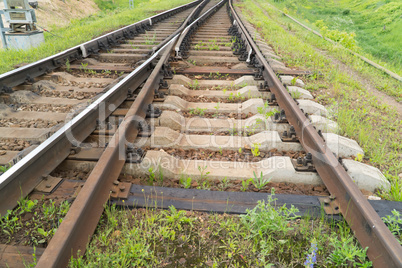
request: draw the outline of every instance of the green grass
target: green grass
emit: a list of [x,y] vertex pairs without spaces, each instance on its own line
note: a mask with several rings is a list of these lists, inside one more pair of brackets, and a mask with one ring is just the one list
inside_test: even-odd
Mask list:
[[[270,267],[274,265],[278,267],[302,267],[305,262],[309,260],[318,267],[333,267],[361,265],[365,267],[370,267],[371,263],[366,256],[366,251],[362,249],[354,238],[353,234],[344,222],[329,222],[323,219],[312,219],[308,217],[300,219],[295,216],[297,208],[284,206],[276,207],[274,198],[270,197],[264,202],[259,202],[256,208],[241,216],[213,214],[177,210],[173,207],[166,211],[151,209],[120,210],[113,206],[106,207],[105,212],[90,243],[84,256],[71,260],[70,267],[228,267]],[[393,228],[398,228],[393,218]]]
[[25,63],[30,63],[54,54],[92,39],[105,33],[119,28],[125,25],[129,25],[160,12],[164,10],[170,9],[183,4],[191,2],[190,0],[177,0],[167,1],[159,0],[147,1],[143,0],[139,1],[135,0],[135,8],[131,10],[128,7],[129,2],[121,0],[109,1],[105,1],[97,0],[96,2],[102,11],[96,14],[80,20],[73,20],[69,26],[58,29],[52,31],[56,36],[51,35],[45,32],[45,43],[37,47],[26,51],[8,50],[0,50],[0,74],[12,70],[16,64]]
[[399,82],[385,75],[376,69],[365,64],[357,58],[352,56],[339,46],[334,46],[293,23],[290,27],[288,20],[261,0],[260,4],[268,13],[268,18],[261,9],[250,0],[246,0],[241,6],[248,20],[254,24],[267,41],[288,66],[322,73],[323,77],[311,76],[305,80],[307,89],[317,95],[317,100],[328,107],[331,113],[331,119],[336,120],[340,127],[340,134],[356,140],[365,151],[365,159],[382,171],[392,184],[392,190],[381,194],[388,199],[402,201],[402,184],[397,175],[402,172],[402,123],[395,109],[378,101],[376,97],[367,91],[362,84],[350,76],[348,72],[335,67],[330,59],[317,51],[316,48],[327,51],[329,55],[346,63],[357,71],[371,83],[377,86],[381,83],[383,87],[387,85],[392,85],[387,93],[396,95],[402,100],[402,88]]
[[343,31],[356,34],[357,45],[361,48],[360,52],[394,72],[402,76],[402,40],[400,37],[402,30],[402,2],[394,0],[331,0],[327,1],[309,0],[300,1],[294,0],[267,0],[272,4],[282,10],[286,11],[292,16],[316,30],[320,29],[314,26],[315,21],[322,20],[327,25],[329,29]]

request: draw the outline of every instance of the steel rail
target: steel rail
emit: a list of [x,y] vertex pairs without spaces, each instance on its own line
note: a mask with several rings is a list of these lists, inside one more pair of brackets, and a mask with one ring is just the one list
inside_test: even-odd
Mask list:
[[199,26],[200,22],[204,21],[218,8],[222,6],[224,2],[228,1],[227,0],[223,0],[218,3],[218,4],[213,7],[212,7],[207,11],[200,17],[195,21],[194,21],[184,29],[184,30],[180,36],[178,41],[175,46],[176,57],[181,59],[182,55],[183,45],[185,39],[188,39],[192,32],[196,27],[197,26]]
[[186,9],[195,6],[203,0],[196,0],[192,2],[169,10],[142,20],[131,25],[121,28],[84,43],[38,61],[0,75],[0,93],[4,92],[8,93],[12,92],[12,87],[19,85],[25,82],[32,82],[34,78],[49,72],[63,65],[67,60],[71,61],[82,58],[85,58],[92,54],[96,54],[99,50],[108,48],[109,46],[117,44],[122,40],[135,36],[138,32],[148,28],[149,26]]
[[[171,38],[172,38],[183,31],[184,27],[185,27],[193,21],[194,21],[195,18],[201,11],[210,0],[203,0],[190,14],[180,27],[173,33],[168,37]],[[166,44],[168,39],[155,46],[153,49],[152,54],[154,53]]]
[[229,3],[232,19],[238,22],[239,30],[243,32],[253,49],[254,55],[262,66],[264,79],[270,83],[270,90],[274,93],[280,106],[284,110],[289,123],[293,125],[303,147],[308,152],[312,153],[314,163],[318,173],[331,194],[335,198],[339,205],[339,209],[358,239],[363,248],[368,247],[367,253],[369,258],[375,267],[402,267],[402,247],[392,234],[361,192],[335,156],[331,151],[293,99],[286,90],[269,65],[239,18],[230,1]]
[[[150,60],[147,61],[110,89],[97,100],[68,122],[60,129],[21,160],[0,176],[0,215],[5,215],[8,210],[12,209],[16,206],[19,199],[29,194],[40,181],[43,175],[47,175],[69,155],[72,145],[79,145],[96,127],[96,118],[102,121],[112,113],[114,108],[119,106],[126,98],[129,90],[137,88],[149,75],[151,72]],[[0,82],[2,77],[6,77],[5,82],[16,76],[17,81],[22,68],[26,71],[34,70],[40,66],[60,57],[61,54],[65,55],[74,50],[89,46],[108,36],[108,34],[66,51],[10,72],[0,76]],[[159,20],[173,12],[177,12],[187,5],[184,5],[151,17],[133,25],[138,25],[146,21]],[[117,33],[121,29],[109,34]],[[123,28],[125,30],[131,25]],[[196,1],[189,4],[196,3]]]
[[159,82],[164,76],[163,72],[160,72],[169,59],[171,49],[179,35],[176,35],[166,46],[156,53],[148,60],[148,64],[158,56],[161,50],[165,50],[162,56],[128,111],[123,121],[111,139],[107,147],[89,176],[79,194],[69,210],[39,261],[36,267],[65,267],[70,259],[72,254],[75,258],[79,250],[81,255],[85,253],[87,243],[89,242],[103,212],[104,206],[108,199],[113,183],[119,176],[126,161],[126,150],[127,142],[132,143],[138,134],[139,125],[145,118],[148,105],[153,102],[155,90],[159,87]]

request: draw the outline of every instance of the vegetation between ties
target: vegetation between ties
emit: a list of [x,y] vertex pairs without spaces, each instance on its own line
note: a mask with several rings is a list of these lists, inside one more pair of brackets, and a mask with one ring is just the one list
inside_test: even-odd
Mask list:
[[[266,201],[260,201],[255,208],[240,216],[213,214],[178,210],[172,206],[166,211],[154,209],[151,202],[147,208],[130,210],[126,209],[119,209],[114,205],[106,207],[105,212],[85,255],[71,260],[70,267],[107,267],[111,265],[119,267],[135,266],[194,267],[267,267],[282,265],[289,267],[371,267],[372,263],[367,259],[366,250],[359,246],[351,231],[345,222],[328,221],[324,219],[300,218],[295,207],[277,203],[274,192],[273,191]],[[391,220],[395,223],[395,217]]]

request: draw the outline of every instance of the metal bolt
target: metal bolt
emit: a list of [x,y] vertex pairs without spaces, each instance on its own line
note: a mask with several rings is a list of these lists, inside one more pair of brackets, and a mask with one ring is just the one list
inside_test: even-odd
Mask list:
[[48,184],[47,183],[46,188],[51,188],[51,186],[52,185]]
[[121,192],[124,192],[125,190],[125,186],[123,185],[122,184],[119,188]]
[[117,181],[116,179],[113,183],[114,185],[118,185],[119,183],[118,179]]

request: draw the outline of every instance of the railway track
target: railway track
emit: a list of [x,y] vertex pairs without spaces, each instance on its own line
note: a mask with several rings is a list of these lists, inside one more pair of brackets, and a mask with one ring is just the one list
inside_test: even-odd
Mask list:
[[[173,15],[156,23],[164,15],[158,15],[132,26],[139,33],[132,39],[122,30],[96,41],[97,49],[93,41],[73,49],[76,60],[68,52],[66,58],[50,61],[55,67],[39,70],[50,73],[38,75],[39,67],[27,66],[25,75],[17,71],[0,76],[0,84],[5,93],[1,121],[3,145],[2,164],[12,161],[14,165],[0,177],[0,210],[2,214],[16,206],[21,194],[39,199],[45,192],[47,199],[69,200],[72,206],[38,262],[38,267],[58,267],[66,265],[72,254],[84,251],[108,200],[121,205],[134,204],[145,207],[152,200],[161,208],[174,204],[177,208],[207,211],[242,213],[263,198],[272,186],[279,191],[279,203],[297,203],[301,210],[319,212],[322,206],[331,216],[342,214],[351,226],[363,247],[369,246],[368,255],[376,267],[400,267],[402,263],[400,246],[380,218],[395,208],[401,209],[398,203],[366,200],[378,187],[389,187],[383,175],[376,168],[351,160],[363,151],[355,141],[336,135],[336,123],[327,118],[328,111],[312,99],[302,80],[288,75],[307,74],[288,69],[262,40],[250,24],[245,23],[228,1],[199,1],[166,13]],[[164,176],[158,187],[144,186],[155,173]],[[248,181],[254,177],[254,186]]]

